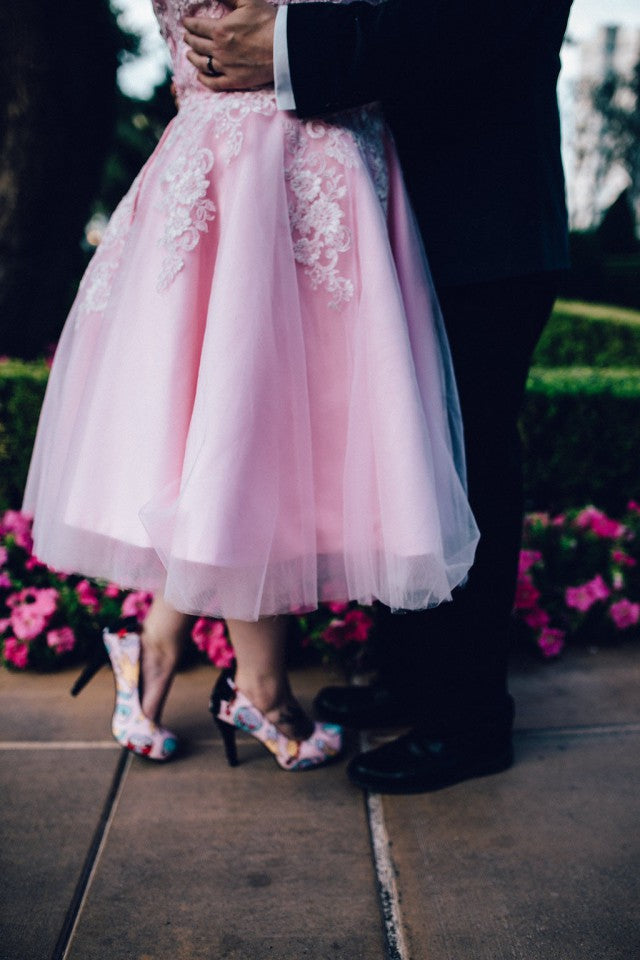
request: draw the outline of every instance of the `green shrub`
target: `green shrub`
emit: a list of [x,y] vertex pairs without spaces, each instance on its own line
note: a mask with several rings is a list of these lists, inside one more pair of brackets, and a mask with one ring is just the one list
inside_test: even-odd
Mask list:
[[609,368],[601,369],[580,367],[549,369],[536,368],[531,371],[521,423],[523,441],[526,500],[527,508],[559,510],[589,502],[619,514],[629,499],[637,499],[640,488],[640,368]]
[[640,366],[640,312],[624,308],[574,301],[558,300],[555,306],[553,314],[542,336],[535,353],[534,364],[540,367],[567,367],[573,365],[596,367]]
[[17,508],[21,503],[40,409],[45,391],[48,372],[45,362],[26,362],[10,360],[0,363],[0,509]]

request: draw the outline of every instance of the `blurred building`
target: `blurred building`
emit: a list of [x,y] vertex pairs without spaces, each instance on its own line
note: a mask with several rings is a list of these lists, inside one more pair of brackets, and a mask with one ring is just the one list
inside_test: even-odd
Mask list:
[[607,81],[618,77],[631,80],[640,58],[640,29],[612,25],[602,27],[590,38],[576,42],[568,38],[572,64],[570,75],[562,87],[560,100],[563,118],[564,150],[571,229],[585,230],[598,226],[604,213],[627,187],[633,186],[631,193],[635,194],[636,222],[640,222],[640,196],[627,171],[621,163],[611,158],[611,145],[606,119],[594,108],[593,91]]

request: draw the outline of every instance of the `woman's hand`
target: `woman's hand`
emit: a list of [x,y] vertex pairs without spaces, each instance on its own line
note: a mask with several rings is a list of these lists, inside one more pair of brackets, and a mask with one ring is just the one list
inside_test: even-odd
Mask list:
[[184,17],[183,24],[186,30],[184,39],[190,48],[186,56],[198,71],[198,78],[203,85],[214,91],[223,91],[250,89],[273,84],[273,39],[276,9],[264,0],[222,0],[233,11],[221,20],[203,17]]

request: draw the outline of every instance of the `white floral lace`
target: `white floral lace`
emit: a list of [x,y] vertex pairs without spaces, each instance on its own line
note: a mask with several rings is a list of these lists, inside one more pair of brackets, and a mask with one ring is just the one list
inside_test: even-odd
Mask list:
[[227,164],[240,153],[243,141],[242,123],[251,113],[269,116],[277,112],[273,95],[264,91],[220,96],[213,95],[193,96],[186,99],[163,145],[166,151],[179,150],[163,173],[162,184],[166,187],[160,204],[166,216],[164,233],[159,242],[169,250],[163,261],[157,284],[159,292],[166,290],[185,264],[183,253],[193,250],[198,244],[201,234],[208,232],[208,222],[215,220],[216,204],[206,196],[211,182],[206,176],[214,166],[214,155],[211,149],[197,145],[196,136],[202,124],[210,124],[214,138],[221,142],[221,157]]
[[[303,266],[313,289],[323,286],[332,295],[328,305],[335,309],[353,298],[354,283],[338,271],[340,256],[351,248],[352,234],[344,222],[346,189],[340,168],[351,169],[360,161],[368,168],[379,199],[385,211],[388,194],[388,180],[384,149],[384,124],[380,112],[373,108],[364,108],[340,118],[340,126],[319,121],[300,122],[290,119],[287,129],[287,150],[290,157],[285,172],[292,196],[289,212],[295,260]],[[323,152],[313,150],[314,142],[323,140]]]
[[[371,106],[347,112],[332,123],[320,121],[302,122],[278,112],[273,91],[265,90],[216,95],[195,84],[193,67],[176,53],[181,41],[183,15],[202,12],[220,17],[223,7],[215,0],[204,3],[187,0],[154,0],[154,6],[164,34],[170,43],[176,71],[188,69],[190,80],[185,80],[179,113],[171,124],[155,158],[160,166],[163,191],[159,204],[166,222],[159,243],[166,249],[157,281],[157,290],[165,292],[185,266],[185,254],[194,250],[216,216],[216,205],[211,196],[211,173],[216,162],[230,163],[240,153],[244,140],[244,122],[252,115],[280,118],[285,130],[285,176],[289,192],[289,209],[294,255],[314,290],[323,287],[330,295],[329,305],[335,309],[354,298],[354,281],[346,275],[341,258],[352,247],[352,235],[347,225],[345,171],[364,164],[383,209],[387,209],[388,179],[385,146],[385,126],[380,109]],[[142,171],[113,215],[80,288],[75,324],[88,314],[104,312],[133,218],[142,175]],[[203,138],[202,129],[206,126],[211,136]]]
[[87,315],[103,313],[107,306],[114,276],[120,264],[127,235],[131,225],[143,171],[139,172],[128,192],[117,207],[111,217],[96,251],[79,287],[75,318],[76,330]]

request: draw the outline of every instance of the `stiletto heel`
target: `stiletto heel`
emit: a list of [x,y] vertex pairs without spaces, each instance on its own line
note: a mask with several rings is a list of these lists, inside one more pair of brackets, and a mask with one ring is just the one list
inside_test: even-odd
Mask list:
[[288,738],[237,688],[233,679],[233,671],[229,669],[222,671],[212,691],[209,708],[222,737],[229,766],[236,766],[238,762],[235,735],[238,729],[250,734],[265,746],[282,769],[289,771],[298,771],[318,767],[337,759],[342,750],[342,728],[334,724],[314,723],[311,735],[303,740]]
[[225,750],[227,761],[229,766],[234,767],[239,764],[237,753],[236,738],[236,730],[235,726],[231,726],[227,723],[214,715],[214,720],[222,738]]
[[139,695],[140,659],[140,637],[136,632],[121,630],[116,633],[111,633],[105,628],[103,638],[107,653],[112,665],[116,689],[116,700],[112,723],[112,731],[115,738],[122,746],[135,753],[156,761],[166,761],[174,757],[178,748],[178,740],[175,734],[151,720],[142,712]]
[[108,656],[104,645],[101,643],[93,656],[86,665],[74,683],[70,692],[73,697],[77,696],[93,677],[108,661]]

